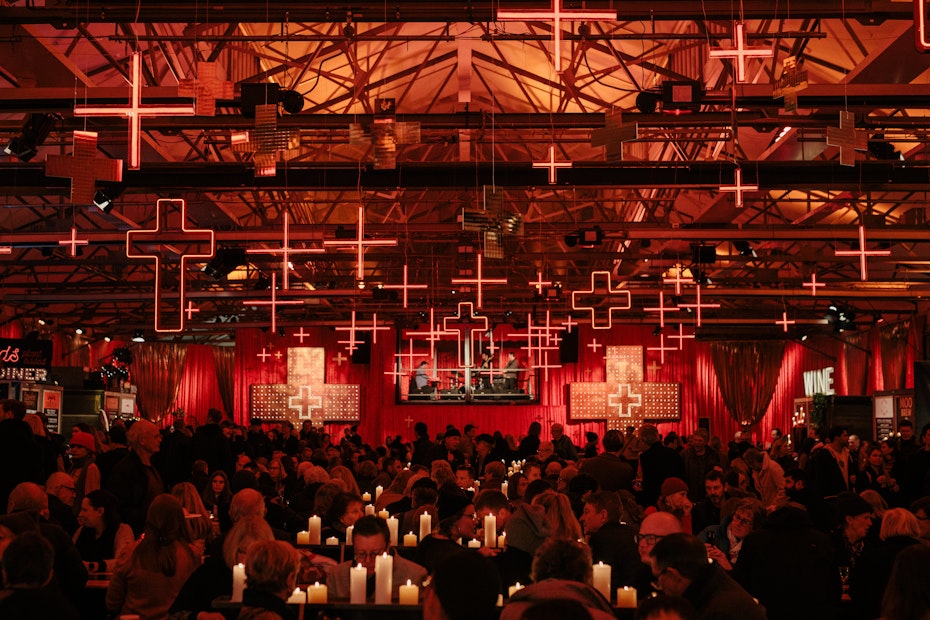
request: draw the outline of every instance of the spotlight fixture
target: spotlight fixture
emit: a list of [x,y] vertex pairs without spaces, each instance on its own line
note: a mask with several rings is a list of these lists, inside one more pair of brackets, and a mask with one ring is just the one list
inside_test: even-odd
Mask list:
[[94,205],[101,211],[106,214],[110,213],[114,205],[112,198],[103,191],[99,189],[95,194],[93,201]]
[[140,343],[145,342],[144,331],[140,329],[135,331],[132,338],[132,342]]
[[855,313],[849,308],[836,303],[831,303],[826,313],[825,318],[829,324],[833,326],[834,332],[839,333],[849,330],[856,330]]
[[739,255],[747,257],[758,258],[758,255],[752,247],[748,241],[742,240],[734,240],[733,243],[734,248],[738,251]]
[[237,247],[232,248],[218,248],[213,258],[203,267],[202,271],[216,280],[221,280],[225,278],[238,267],[247,263],[245,248]]
[[112,338],[109,336],[105,336],[103,339],[104,341],[108,343],[112,341]]
[[5,153],[25,162],[29,161],[37,154],[37,150],[44,142],[56,124],[62,118],[59,114],[37,113],[31,113],[27,119],[18,137],[14,137],[4,149]]

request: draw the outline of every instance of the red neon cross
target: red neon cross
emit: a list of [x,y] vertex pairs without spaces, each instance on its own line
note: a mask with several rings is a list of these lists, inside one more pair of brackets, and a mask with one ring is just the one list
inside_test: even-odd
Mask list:
[[592,338],[592,342],[586,345],[588,347],[592,349],[592,350],[595,354],[597,353],[597,349],[602,347],[603,345],[597,342],[596,338]]
[[696,326],[701,328],[702,320],[702,309],[707,308],[720,308],[720,303],[708,304],[703,304],[701,299],[702,293],[701,285],[699,283],[696,287],[696,300],[694,304],[680,304],[680,307],[685,308],[692,308],[696,310]]
[[193,319],[193,314],[200,312],[200,309],[195,306],[192,301],[188,301],[185,311],[187,318],[188,322]]
[[656,307],[648,307],[644,308],[644,311],[649,312],[658,312],[660,319],[660,327],[665,327],[665,314],[668,312],[676,312],[681,309],[675,306],[671,307],[666,307],[664,304],[664,292],[660,291],[659,296],[659,305]]
[[232,99],[234,95],[234,87],[232,82],[218,79],[216,73],[216,63],[197,61],[196,66],[197,79],[180,79],[178,94],[185,97],[189,96],[195,99],[196,116],[216,116],[216,99]]
[[71,178],[71,204],[91,205],[93,201],[96,180],[121,181],[122,175],[122,160],[96,157],[98,136],[97,132],[81,131],[73,131],[73,152],[71,156],[49,155],[46,161],[45,171],[47,176]]
[[606,161],[611,162],[623,161],[622,146],[624,142],[638,140],[638,124],[622,125],[622,110],[615,108],[605,114],[605,127],[593,131],[591,137],[591,147],[606,146]]
[[647,351],[659,351],[660,355],[660,360],[663,365],[665,362],[665,351],[675,351],[679,349],[676,347],[665,347],[665,334],[661,332],[660,337],[660,347],[647,347]]
[[418,285],[414,284],[409,284],[408,275],[408,265],[405,263],[403,267],[403,283],[400,285],[383,285],[383,289],[399,289],[403,291],[403,307],[408,309],[408,290],[413,289],[427,289],[429,285],[423,284]]
[[[572,310],[590,310],[592,329],[611,329],[613,313],[618,310],[627,310],[631,308],[631,295],[629,291],[611,287],[611,273],[607,271],[592,271],[591,276],[591,290],[580,290],[572,292]],[[597,306],[593,305],[587,306],[579,306],[577,298],[582,295],[594,295],[596,292],[606,290],[605,302],[609,303],[613,301],[622,300],[622,305],[608,306],[607,311],[607,324],[598,325],[596,314]],[[606,280],[606,287],[599,288],[595,282],[600,278]]]
[[826,286],[826,284],[818,282],[816,272],[811,273],[811,282],[803,282],[801,286],[811,288],[812,297],[817,295],[817,288]]
[[[457,339],[457,360],[459,368],[466,368],[474,366],[474,336],[487,332],[489,325],[488,317],[475,314],[475,305],[471,302],[458,302],[458,316],[448,316],[443,318],[443,333],[450,335],[455,332]],[[449,324],[454,321],[463,322],[478,321],[478,327],[465,327],[461,326],[450,328]],[[463,335],[467,343],[467,347],[462,346]]]
[[744,207],[743,194],[747,192],[753,192],[759,189],[758,185],[743,184],[742,179],[742,168],[736,168],[734,172],[734,184],[720,187],[720,191],[731,192],[735,192],[734,201],[734,206],[739,209]]
[[298,419],[303,420],[312,420],[315,424],[322,424],[323,420],[321,415],[314,415],[314,411],[319,410],[322,415],[323,400],[321,396],[312,396],[312,385],[297,385],[298,395],[288,397],[288,408],[298,411]]
[[557,162],[555,159],[555,146],[551,144],[548,148],[548,160],[541,162],[532,162],[532,168],[543,168],[548,169],[548,184],[557,184],[557,169],[562,168],[572,168],[572,162]]
[[255,177],[264,177],[275,176],[277,171],[276,166],[279,155],[282,151],[291,151],[299,148],[299,132],[277,129],[277,104],[264,104],[255,106],[255,128],[245,132],[236,132],[230,135],[230,143],[234,151],[253,154],[254,173]]
[[304,303],[299,300],[277,300],[277,285],[276,272],[272,272],[271,293],[271,300],[245,300],[241,303],[246,306],[269,306],[271,309],[271,331],[277,333],[276,317],[277,307],[281,305],[301,305]]
[[477,299],[476,308],[483,308],[483,285],[488,284],[507,285],[507,278],[492,279],[483,277],[483,266],[482,255],[479,251],[477,254],[477,268],[475,278],[451,278],[451,284],[475,284],[477,288]]
[[365,223],[365,214],[364,207],[360,205],[358,208],[358,217],[357,236],[355,240],[324,240],[324,246],[355,246],[357,254],[357,280],[364,280],[364,255],[366,247],[379,246],[397,246],[397,239],[371,240],[366,240],[364,231]]
[[141,100],[142,78],[140,53],[134,53],[131,58],[131,78],[130,83],[131,93],[128,105],[122,106],[75,106],[74,116],[103,117],[121,117],[128,118],[129,128],[128,168],[132,170],[139,169],[141,161],[141,120],[146,117],[173,116],[194,116],[195,110],[192,104],[178,106],[156,105],[143,105]]
[[853,113],[842,110],[839,114],[839,127],[826,127],[826,143],[830,146],[838,146],[840,151],[840,166],[855,166],[855,151],[867,151],[867,138],[863,133],[856,130],[855,125],[855,117]]
[[858,250],[835,250],[835,256],[858,256],[860,261],[861,281],[868,281],[867,262],[867,256],[888,256],[891,254],[890,250],[866,250],[865,227],[860,225],[858,229],[859,246]]
[[293,255],[319,253],[326,252],[321,248],[309,248],[299,249],[290,247],[289,230],[289,213],[285,211],[283,214],[283,238],[282,247],[275,249],[246,249],[247,253],[252,254],[268,254],[281,256],[282,284],[282,290],[289,290],[289,275],[291,267],[291,261],[290,257]]
[[344,356],[343,356],[341,351],[338,351],[337,355],[331,358],[332,360],[336,362],[339,367],[342,363],[348,360],[349,359]]
[[579,324],[576,322],[574,322],[570,314],[563,323],[562,321],[562,325],[566,327],[566,332],[571,334],[573,326],[577,326]]
[[294,335],[298,338],[300,343],[303,344],[305,338],[309,337],[312,333],[305,332],[303,327],[301,326],[298,331]]
[[676,268],[676,274],[674,278],[667,277],[663,278],[663,282],[667,284],[671,283],[675,284],[675,295],[681,295],[681,284],[692,284],[691,280],[682,277],[682,268]]
[[86,245],[90,242],[86,239],[77,239],[77,229],[72,226],[70,239],[64,240],[59,240],[58,244],[62,246],[66,245],[70,246],[70,254],[73,258],[77,256],[77,246],[82,245]]
[[360,343],[356,338],[357,329],[356,320],[356,312],[354,309],[351,313],[351,322],[349,327],[336,327],[336,331],[348,331],[349,335],[349,340],[337,340],[338,343],[347,345],[346,349],[350,354],[357,350]]
[[429,331],[425,332],[417,331],[407,332],[407,336],[425,336],[430,343],[430,358],[435,360],[435,343],[439,341],[443,335],[451,335],[442,330],[439,329],[434,317],[434,308],[430,308]]
[[[156,332],[175,333],[183,331],[185,318],[184,313],[188,265],[192,260],[213,258],[215,251],[215,238],[214,231],[210,229],[195,229],[187,227],[186,203],[184,199],[158,199],[156,206],[156,223],[154,229],[127,230],[126,241],[126,254],[128,258],[145,258],[155,262],[155,299],[154,308]],[[176,306],[166,302],[165,298],[169,291],[163,289],[163,281],[166,275],[177,271],[178,293]],[[162,312],[165,305],[177,310],[179,319],[176,326],[164,327],[162,321]],[[173,224],[169,221],[174,204],[178,206],[179,221]],[[167,263],[178,263],[177,269]],[[193,251],[181,251],[184,246]]]
[[529,285],[535,287],[538,294],[543,294],[543,288],[553,285],[551,281],[545,281],[542,279],[542,275],[541,271],[537,271],[537,281],[530,281]]
[[733,48],[729,49],[715,49],[710,51],[710,57],[719,58],[733,58],[736,62],[736,81],[743,84],[746,80],[746,59],[752,57],[772,57],[774,52],[770,49],[752,48],[746,48],[746,39],[744,31],[744,24],[741,22],[736,22],[733,37]]
[[263,346],[261,353],[256,354],[262,361],[263,363],[267,363],[267,361],[271,356],[272,358],[272,354],[268,353],[267,348]]
[[669,339],[674,340],[678,340],[678,350],[683,350],[683,343],[685,339],[695,339],[695,334],[686,335],[684,332],[684,328],[682,323],[678,323],[678,332],[669,336]]
[[776,320],[775,324],[783,326],[783,331],[788,333],[788,326],[797,322],[794,320],[789,320],[786,311],[783,311],[782,320]]

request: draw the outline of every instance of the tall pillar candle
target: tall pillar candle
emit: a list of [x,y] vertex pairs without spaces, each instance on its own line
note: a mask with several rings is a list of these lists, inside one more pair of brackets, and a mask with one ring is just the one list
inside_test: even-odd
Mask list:
[[431,524],[431,514],[425,513],[420,515],[420,534],[419,538],[421,542],[426,536],[431,534],[432,525]]
[[484,516],[484,546],[486,547],[493,548],[497,546],[497,539],[496,516],[492,514]]
[[346,545],[350,546],[353,545],[354,525],[346,526]]
[[399,523],[397,517],[390,517],[386,519],[389,531],[390,545],[393,546],[398,546],[398,527]]
[[383,491],[383,486],[379,485],[375,487],[375,501],[377,501],[380,497]]
[[509,492],[508,494],[509,482],[505,481],[501,483],[501,491],[509,500]]
[[233,577],[231,602],[240,602],[242,601],[246,578],[245,571],[245,565],[241,563],[233,566]]
[[601,592],[609,602],[610,598],[611,565],[607,565],[602,562],[599,562],[593,566],[593,575],[592,584],[595,589]]
[[392,600],[393,557],[385,553],[375,558],[375,604],[390,604]]
[[308,518],[309,545],[321,545],[321,517],[314,515]]
[[361,563],[354,567],[350,567],[350,604],[366,604],[366,592],[367,570]]

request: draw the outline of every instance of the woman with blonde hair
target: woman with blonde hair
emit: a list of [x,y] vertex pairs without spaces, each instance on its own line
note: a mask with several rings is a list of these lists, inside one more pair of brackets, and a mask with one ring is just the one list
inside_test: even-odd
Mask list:
[[552,537],[567,540],[581,540],[583,535],[580,523],[574,515],[569,498],[564,494],[549,490],[541,493],[532,499],[532,504],[542,506],[546,512],[546,517],[552,529]]
[[243,604],[237,620],[287,620],[294,617],[288,608],[286,602],[296,585],[300,564],[299,552],[287,542],[273,540],[255,543],[248,551],[245,565],[247,584],[243,597]]
[[358,484],[350,469],[341,465],[336,465],[329,471],[332,480],[341,480],[344,484],[344,492],[352,493],[360,496],[361,494]]
[[212,522],[199,494],[193,484],[189,482],[177,483],[170,492],[180,503],[184,512],[186,524],[192,541],[202,556],[207,543],[212,540],[214,535]]

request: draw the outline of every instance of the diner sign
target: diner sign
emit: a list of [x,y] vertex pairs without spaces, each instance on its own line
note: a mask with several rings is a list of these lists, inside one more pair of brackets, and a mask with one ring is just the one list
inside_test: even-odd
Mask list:
[[52,357],[52,341],[37,340],[0,339],[0,381],[16,381],[43,382],[47,381]]
[[807,371],[803,372],[803,378],[805,394],[808,397],[812,397],[816,394],[831,395],[836,394],[833,386],[833,375],[835,371],[834,367],[828,367],[823,369]]

